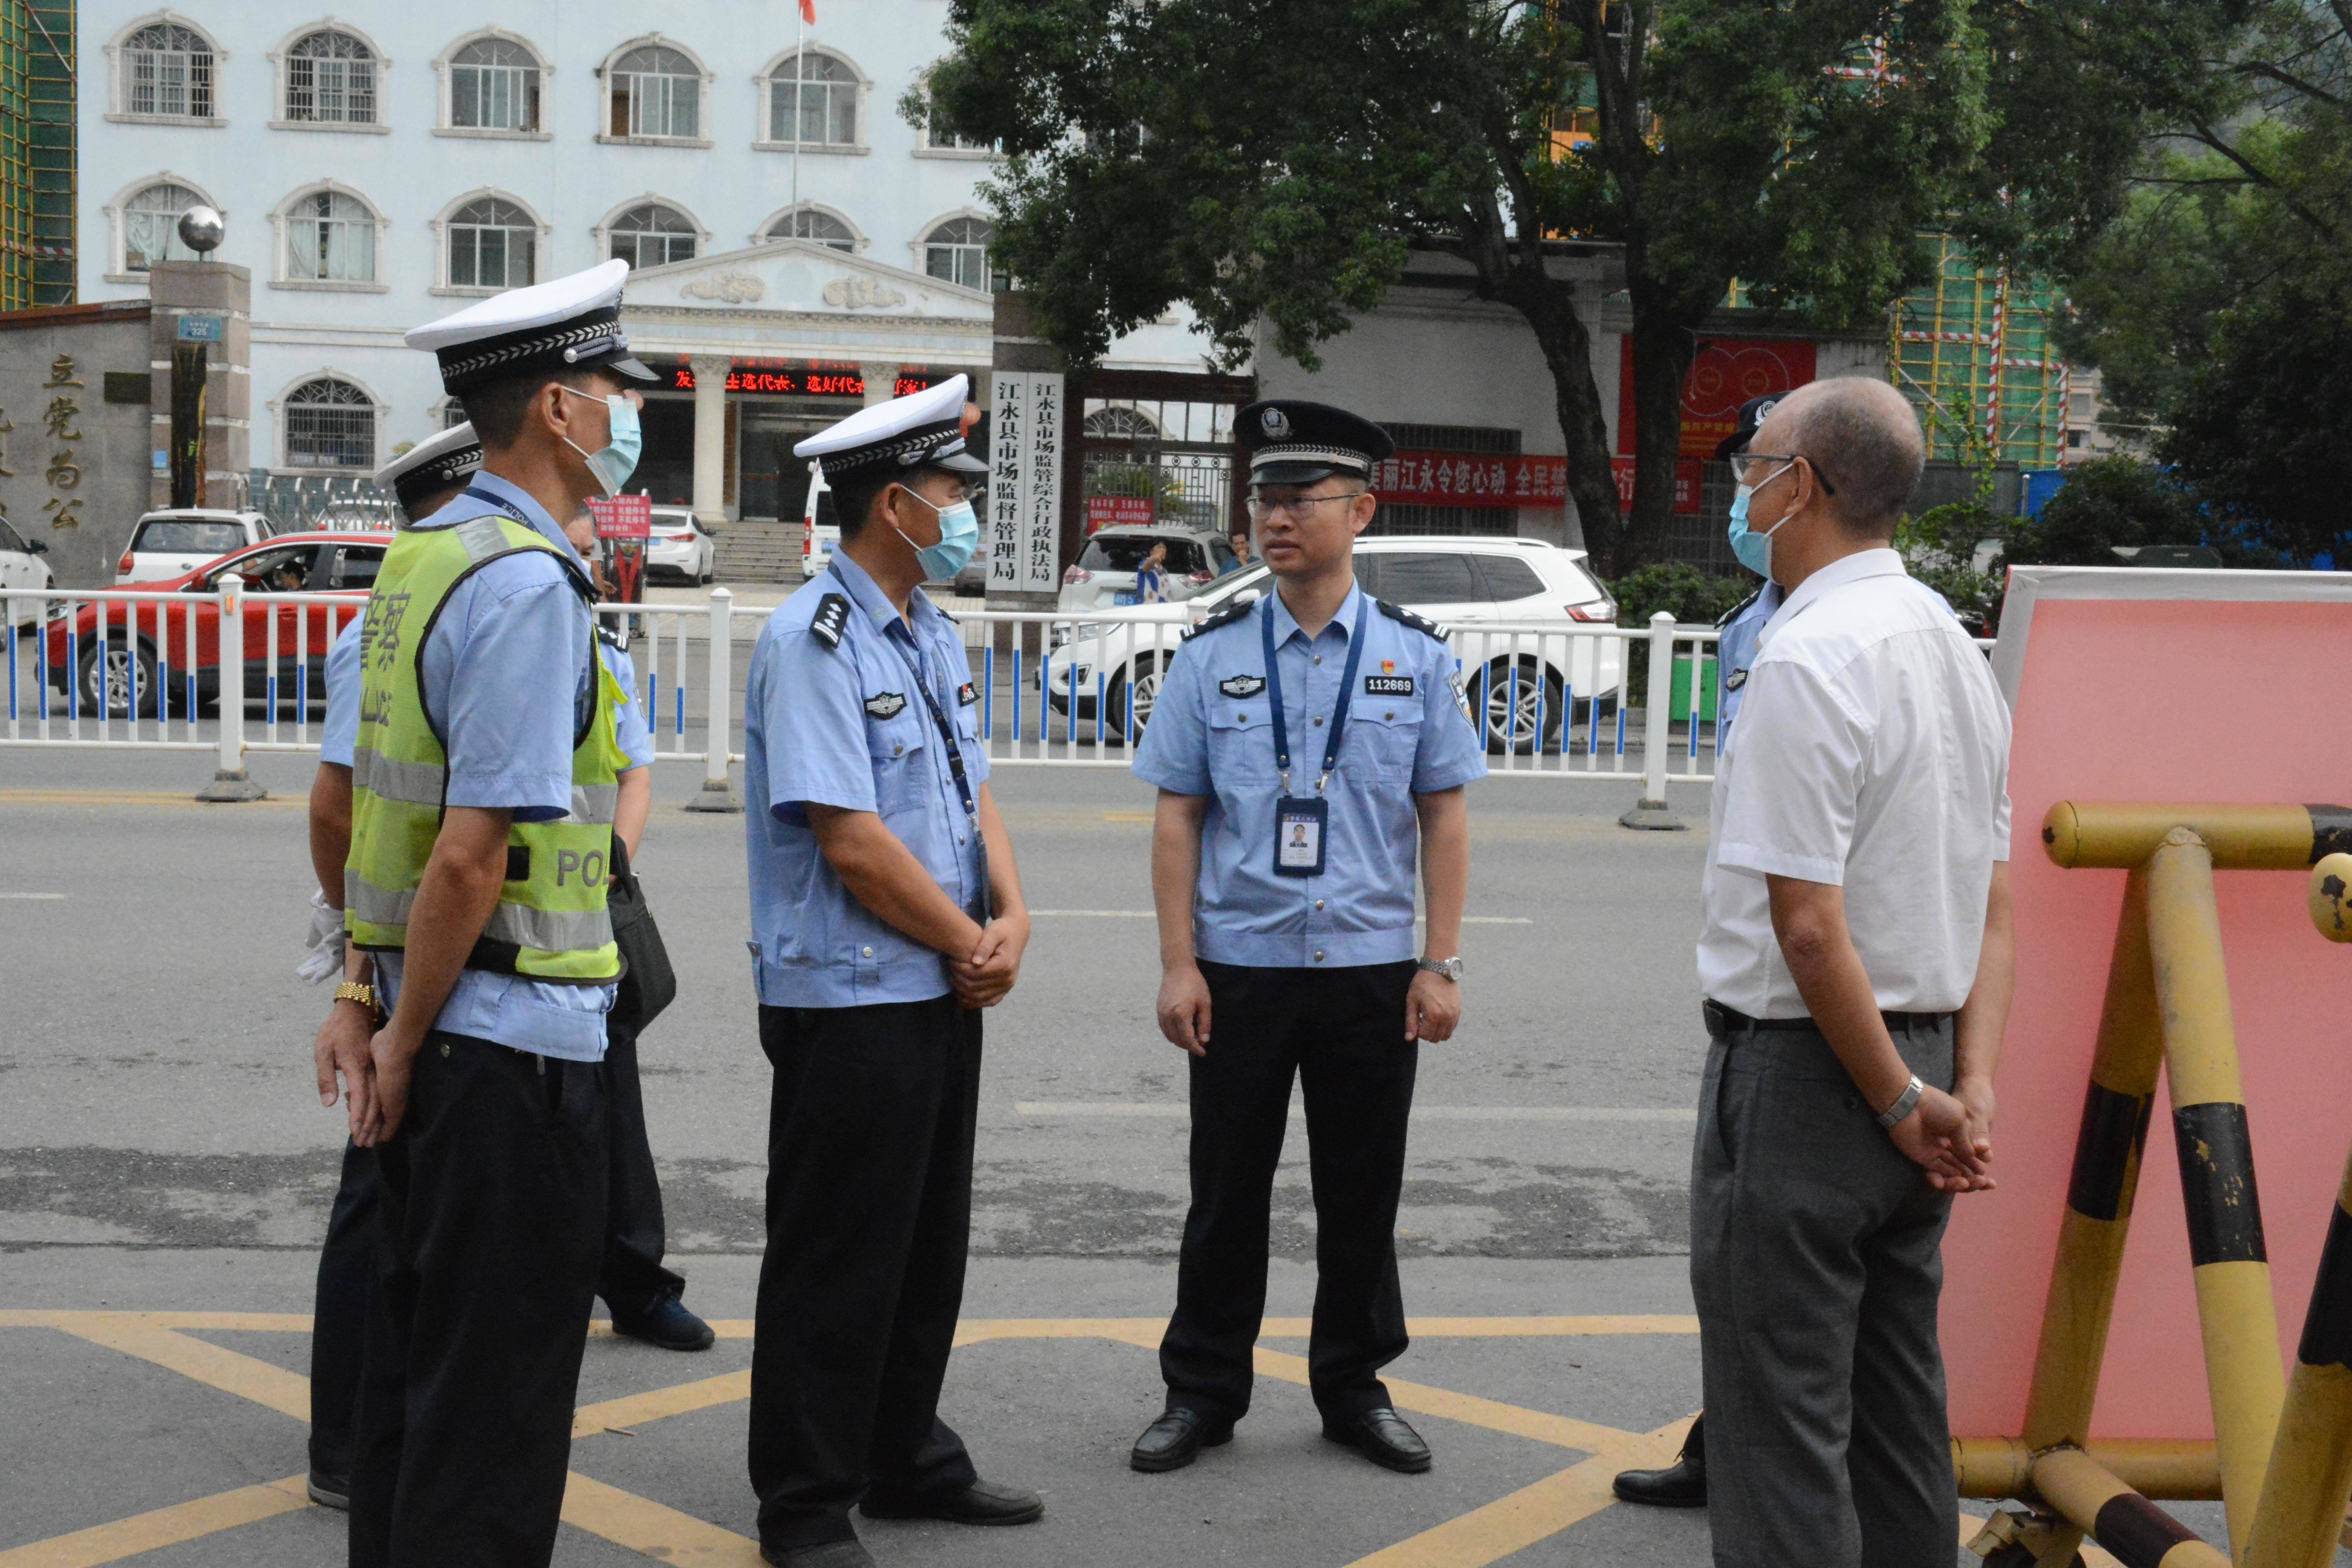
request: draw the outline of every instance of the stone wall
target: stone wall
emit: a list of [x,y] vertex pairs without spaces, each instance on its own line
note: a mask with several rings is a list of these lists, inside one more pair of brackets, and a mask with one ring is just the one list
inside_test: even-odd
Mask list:
[[22,536],[49,544],[48,563],[60,586],[81,587],[109,584],[136,519],[148,508],[151,468],[149,306],[142,300],[0,312],[0,512]]

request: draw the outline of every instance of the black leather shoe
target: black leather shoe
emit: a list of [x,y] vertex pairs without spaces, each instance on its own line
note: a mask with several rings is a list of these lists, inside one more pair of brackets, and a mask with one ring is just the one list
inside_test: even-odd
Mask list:
[[1391,1470],[1412,1474],[1426,1471],[1432,1465],[1432,1453],[1427,1444],[1392,1407],[1381,1407],[1341,1420],[1327,1419],[1322,1433],[1328,1439],[1353,1447],[1375,1463]]
[[1705,1507],[1707,1498],[1702,1422],[1694,1420],[1675,1465],[1665,1468],[1621,1472],[1615,1479],[1612,1489],[1620,1500],[1660,1507],[1693,1508]]
[[853,1539],[791,1549],[760,1548],[762,1561],[778,1568],[877,1568],[875,1561],[859,1542]]
[[666,1349],[683,1352],[708,1351],[715,1342],[715,1332],[704,1320],[684,1307],[678,1294],[664,1293],[639,1311],[625,1313],[615,1309],[612,1318],[614,1332]]
[[1216,1422],[1187,1407],[1171,1407],[1150,1425],[1139,1438],[1130,1452],[1130,1468],[1142,1472],[1165,1472],[1191,1466],[1203,1447],[1221,1446],[1230,1441],[1234,1428],[1231,1421]]
[[310,1501],[323,1507],[344,1511],[349,1511],[351,1485],[348,1478],[331,1476],[315,1470],[308,1473],[307,1492]]
[[1032,1523],[1044,1517],[1045,1502],[1038,1494],[982,1481],[939,1501],[911,1501],[869,1497],[859,1506],[866,1516],[881,1519],[927,1518],[970,1525],[1007,1526]]

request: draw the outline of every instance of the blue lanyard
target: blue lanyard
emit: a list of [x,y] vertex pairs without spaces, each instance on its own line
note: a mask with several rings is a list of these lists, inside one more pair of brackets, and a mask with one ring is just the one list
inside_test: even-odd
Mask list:
[[[1328,777],[1335,770],[1363,646],[1370,602],[1361,602],[1350,636],[1349,652],[1345,662],[1337,702],[1332,715],[1321,773],[1316,784],[1317,795],[1323,794]],[[1288,795],[1291,766],[1285,712],[1273,631],[1274,595],[1264,600],[1261,630],[1276,758],[1283,795]]]
[[[952,779],[962,808],[971,826],[977,830],[979,825],[976,805],[961,750],[952,731],[917,660],[911,658],[887,637],[887,626],[877,626],[877,636],[891,646],[908,672],[939,733],[945,749]],[[854,604],[858,602],[846,579],[828,564],[828,574],[835,578]],[[858,607],[871,625],[875,619],[861,603]]]

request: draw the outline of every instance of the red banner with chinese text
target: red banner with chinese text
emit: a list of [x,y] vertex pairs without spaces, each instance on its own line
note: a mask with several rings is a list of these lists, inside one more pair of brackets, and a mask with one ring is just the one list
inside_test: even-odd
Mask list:
[[1558,509],[1566,499],[1566,458],[1559,456],[1526,455],[1478,455],[1430,451],[1401,451],[1375,467],[1370,486],[1379,499],[1391,503],[1481,509],[1528,507]]
[[[1737,429],[1738,407],[1750,398],[1790,391],[1816,378],[1816,344],[1810,341],[1702,339],[1685,384],[1681,414],[1680,452],[1685,458],[1710,458],[1720,441]],[[1628,336],[1621,341],[1619,453],[1633,452],[1636,428],[1633,340]]]
[[610,540],[647,540],[650,536],[651,499],[648,494],[635,493],[608,497],[592,497],[585,503],[596,521],[598,538]]
[[[1677,514],[1695,515],[1700,512],[1705,460],[1696,458],[1677,458],[1673,510]],[[1621,508],[1630,509],[1633,503],[1635,478],[1635,459],[1631,457],[1617,457],[1611,459]]]
[[1096,496],[1087,498],[1086,504],[1086,528],[1089,534],[1105,526],[1149,526],[1156,521],[1156,500],[1150,497]]

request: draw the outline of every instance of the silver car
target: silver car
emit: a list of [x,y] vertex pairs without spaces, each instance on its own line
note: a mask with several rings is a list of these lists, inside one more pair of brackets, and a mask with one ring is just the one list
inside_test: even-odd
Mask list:
[[1076,562],[1066,571],[1056,606],[1067,612],[1122,607],[1138,604],[1137,574],[1156,544],[1166,546],[1164,601],[1181,602],[1196,596],[1231,573],[1236,563],[1229,541],[1212,529],[1160,525],[1114,525],[1102,528],[1090,536]]
[[[1471,700],[1482,710],[1490,750],[1526,752],[1559,745],[1563,722],[1584,723],[1614,711],[1622,692],[1623,663],[1619,639],[1579,634],[1579,628],[1615,625],[1616,604],[1585,567],[1586,552],[1514,537],[1388,535],[1360,538],[1354,551],[1354,571],[1364,592],[1414,611],[1445,626]],[[1261,563],[1213,584],[1187,603],[1119,609],[1116,619],[1076,624],[1041,673],[1053,708],[1079,720],[1094,720],[1099,706],[1106,738],[1141,732],[1162,675],[1188,626],[1237,598],[1255,599],[1271,589],[1271,578]]]

